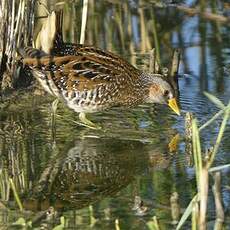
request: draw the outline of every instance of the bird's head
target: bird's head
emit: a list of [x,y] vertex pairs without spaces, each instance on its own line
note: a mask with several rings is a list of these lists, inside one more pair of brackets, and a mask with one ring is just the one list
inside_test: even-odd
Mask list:
[[145,101],[148,103],[155,103],[162,104],[166,104],[178,115],[180,115],[180,110],[176,100],[175,91],[171,85],[164,79],[163,80],[162,75],[156,74],[148,74],[146,75],[145,76],[145,80],[147,84],[148,88],[148,94]]

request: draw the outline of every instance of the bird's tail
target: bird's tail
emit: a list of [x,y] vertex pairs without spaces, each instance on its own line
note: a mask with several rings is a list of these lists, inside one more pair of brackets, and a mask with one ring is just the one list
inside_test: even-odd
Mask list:
[[40,63],[41,58],[48,57],[49,55],[43,51],[32,47],[27,47],[23,48],[19,48],[17,51],[20,57],[19,59],[19,63],[20,63],[24,66],[29,66],[29,68],[33,68],[34,66],[38,66],[42,63]]
[[25,48],[21,48],[17,49],[17,51],[20,57],[23,58],[41,58],[47,56],[48,54],[41,50],[31,47],[23,47]]

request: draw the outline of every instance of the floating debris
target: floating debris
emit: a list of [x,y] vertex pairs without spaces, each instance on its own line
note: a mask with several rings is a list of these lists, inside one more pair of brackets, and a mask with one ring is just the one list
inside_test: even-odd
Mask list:
[[172,223],[174,225],[178,223],[180,216],[181,211],[179,203],[179,196],[177,192],[173,192],[170,198],[171,209]]

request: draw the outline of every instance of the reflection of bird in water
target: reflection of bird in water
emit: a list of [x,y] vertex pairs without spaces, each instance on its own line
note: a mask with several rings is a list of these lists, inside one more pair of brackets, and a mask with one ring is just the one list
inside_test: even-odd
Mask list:
[[[60,155],[60,159],[56,158],[48,164],[46,169],[44,170],[47,180],[41,180],[34,186],[32,198],[34,197],[33,201],[28,201],[24,206],[31,209],[32,204],[30,203],[34,202],[34,209],[36,205],[35,202],[38,202],[37,206],[46,209],[51,205],[56,208],[60,208],[64,206],[70,208],[81,208],[105,197],[112,196],[128,185],[133,180],[135,175],[143,168],[146,168],[147,162],[147,154],[143,154],[143,143],[136,141],[119,140],[108,138],[103,138],[99,141],[95,138],[86,138],[83,140],[77,140],[72,148],[69,149],[65,156],[64,153]],[[54,202],[49,202],[50,195],[54,198]],[[48,168],[52,167],[52,168],[47,176]]]
[[[149,171],[163,169],[169,166],[171,158],[167,154],[163,154],[168,143],[157,145],[157,147],[152,144],[146,145],[138,141],[124,140],[112,138],[101,138],[99,142],[97,138],[86,138],[82,140],[75,140],[74,145],[69,150],[61,152],[55,157],[51,156],[50,160],[46,165],[44,169],[40,174],[38,181],[33,185],[33,191],[30,195],[30,199],[23,202],[24,207],[34,210],[39,209],[45,210],[52,205],[56,209],[60,209],[64,207],[68,208],[81,208],[106,197],[114,195],[133,181],[135,183],[135,175],[139,175],[148,168]],[[137,215],[144,215],[147,210],[145,205],[141,203],[135,211]]]
[[[24,58],[23,63],[31,69],[34,75],[46,91],[60,99],[70,108],[79,113],[80,120],[85,124],[91,127],[96,126],[85,117],[85,113],[93,113],[116,106],[122,106],[129,107],[144,103],[151,103],[168,104],[175,113],[180,114],[176,99],[176,93],[171,83],[166,78],[159,74],[146,73],[138,69],[119,56],[110,52],[92,46],[64,43],[60,34],[56,38],[55,46],[50,50],[50,54],[40,50],[29,47],[25,48],[21,53]],[[62,31],[60,28],[56,31]]]
[[175,134],[170,140],[168,144],[161,146],[161,148],[157,149],[158,148],[149,149],[148,153],[149,157],[149,163],[150,169],[155,169],[153,170],[159,169],[163,169],[168,167],[171,161],[172,157],[176,152],[178,148],[179,140],[179,134]]

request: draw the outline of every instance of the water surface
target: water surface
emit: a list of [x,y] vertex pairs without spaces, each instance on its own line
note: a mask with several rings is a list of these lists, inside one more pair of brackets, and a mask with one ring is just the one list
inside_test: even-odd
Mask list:
[[[158,7],[151,3],[131,1],[97,1],[92,1],[89,10],[86,43],[116,52],[139,68],[148,69],[149,60],[148,51],[155,46],[153,28],[155,22],[160,50],[162,64],[169,67],[173,48],[180,48],[182,55],[179,74],[180,97],[182,116],[176,116],[166,106],[142,105],[132,109],[116,108],[100,113],[90,115],[90,119],[104,127],[99,131],[81,127],[73,122],[77,119],[77,114],[60,104],[58,106],[54,129],[52,125],[52,111],[51,104],[54,98],[43,95],[36,95],[33,91],[23,90],[15,96],[1,104],[0,121],[0,139],[1,169],[6,177],[13,177],[17,188],[20,192],[24,207],[31,211],[21,216],[30,219],[53,205],[59,216],[64,216],[67,228],[88,229],[113,229],[115,219],[119,219],[121,229],[147,229],[146,223],[156,214],[163,229],[173,229],[170,206],[170,197],[174,192],[178,192],[180,207],[185,208],[196,193],[196,184],[194,171],[189,154],[185,152],[184,133],[184,116],[187,111],[192,112],[201,125],[219,110],[204,96],[203,91],[207,91],[215,95],[227,104],[230,97],[230,46],[229,25],[207,20],[197,16],[189,17],[172,5],[165,5]],[[78,16],[81,12],[80,3],[66,5],[66,21],[72,16],[76,24],[66,31],[66,40],[71,41],[79,40],[70,34],[79,34],[80,22]],[[230,163],[230,149],[229,140],[230,130],[228,125],[219,151],[214,164],[219,165]],[[230,199],[229,182],[230,170],[222,171],[222,193],[226,214],[226,222],[230,223],[229,213]],[[204,149],[213,145],[221,120],[220,118],[211,126],[202,131],[202,141]],[[7,226],[18,219],[20,213],[1,211],[1,225]],[[133,210],[135,196],[140,196],[148,210],[141,216]],[[215,210],[212,193],[210,189],[208,215],[208,221],[212,224],[215,218]],[[176,151],[170,151],[169,144],[173,137],[179,133],[180,139]],[[47,221],[49,229],[57,224],[57,217],[54,222]],[[218,8],[221,12],[226,10],[218,0]],[[6,184],[4,188],[6,200],[8,188]],[[76,12],[72,15],[73,6]],[[36,226],[41,226],[39,220]],[[207,3],[206,8],[212,7]],[[16,207],[12,201],[12,208]]]

